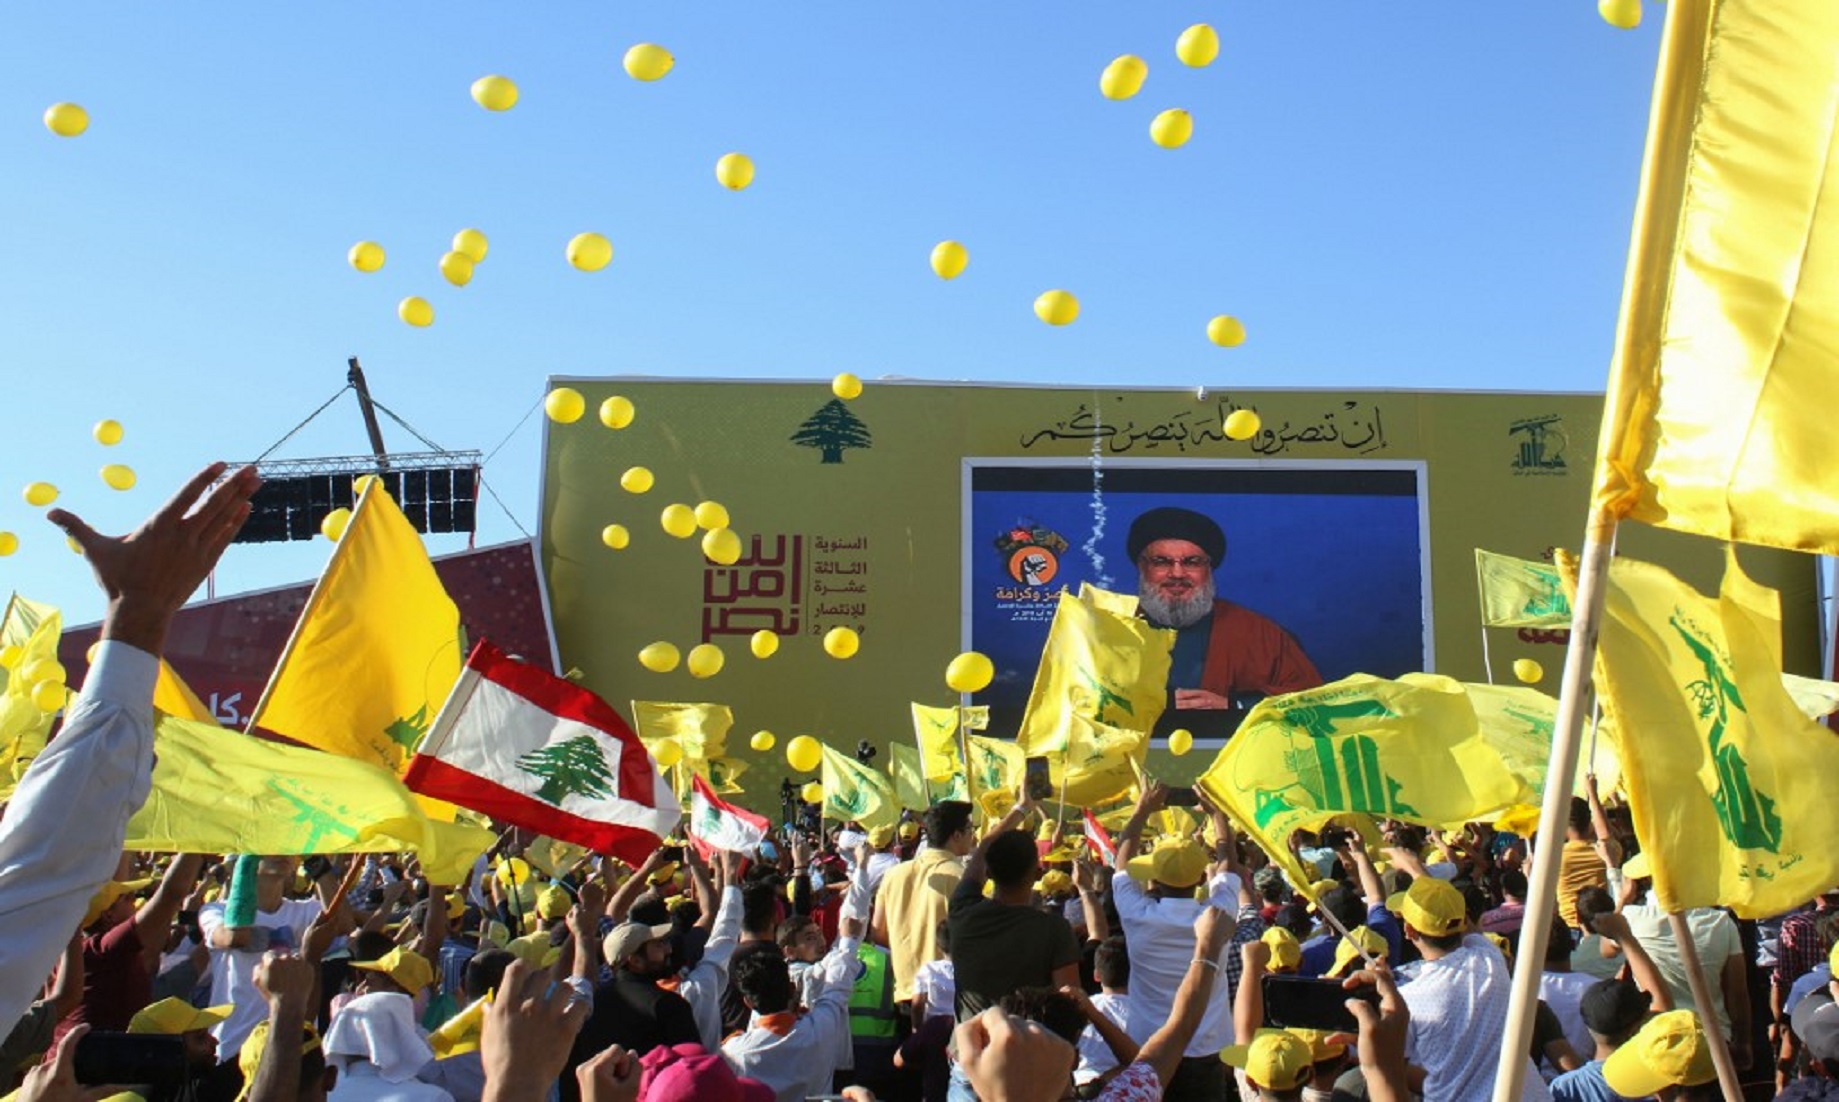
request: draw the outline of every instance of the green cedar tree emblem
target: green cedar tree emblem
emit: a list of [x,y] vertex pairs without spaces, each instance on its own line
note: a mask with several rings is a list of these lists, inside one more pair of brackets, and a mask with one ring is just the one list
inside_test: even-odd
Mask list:
[[869,449],[872,445],[871,436],[867,426],[838,399],[832,399],[811,415],[789,439],[793,444],[820,449],[822,464],[839,464],[843,462],[843,450],[850,448]]
[[542,747],[519,758],[516,763],[519,769],[543,779],[544,783],[535,794],[538,799],[559,806],[568,795],[578,795],[593,799],[610,799],[614,794],[609,782],[613,779],[597,740],[590,735],[581,735],[557,744]]

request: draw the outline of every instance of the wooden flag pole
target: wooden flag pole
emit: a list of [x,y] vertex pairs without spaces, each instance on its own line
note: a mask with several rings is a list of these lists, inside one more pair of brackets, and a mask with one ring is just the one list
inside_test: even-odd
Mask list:
[[1688,921],[1682,912],[1669,912],[1667,918],[1685,969],[1699,1020],[1707,1040],[1725,1102],[1743,1102],[1742,1086],[1728,1044],[1716,1015],[1709,1011],[1714,1005]]

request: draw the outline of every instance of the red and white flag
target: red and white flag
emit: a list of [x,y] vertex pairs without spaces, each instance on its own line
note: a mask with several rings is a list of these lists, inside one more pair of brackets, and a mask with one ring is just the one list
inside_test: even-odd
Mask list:
[[688,828],[690,839],[705,860],[712,850],[725,850],[754,857],[770,828],[768,819],[723,801],[701,775],[693,775]]
[[482,639],[469,657],[460,677],[403,778],[410,789],[489,815],[498,820],[638,864],[675,828],[682,814],[674,794],[635,733],[607,702],[570,682],[507,656]]
[[1116,849],[1111,837],[1090,809],[1083,812],[1086,828],[1085,837],[1088,845],[1100,861],[1107,867],[1115,866]]

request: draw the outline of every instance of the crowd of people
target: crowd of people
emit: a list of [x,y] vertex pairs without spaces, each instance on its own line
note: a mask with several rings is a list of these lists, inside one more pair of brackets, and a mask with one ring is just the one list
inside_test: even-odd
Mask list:
[[1357,818],[1294,835],[1288,854],[1263,853],[1198,793],[1195,808],[1169,806],[1170,789],[1147,782],[1107,847],[1022,792],[999,820],[952,800],[871,830],[796,814],[746,854],[670,837],[636,868],[596,855],[562,858],[511,828],[459,884],[429,884],[411,855],[122,854],[123,825],[149,783],[152,681],[166,625],[245,516],[254,474],[210,468],[130,537],[101,537],[70,514],[54,514],[88,556],[110,601],[103,643],[82,693],[0,818],[0,1088],[25,1102],[68,1102],[128,1090],[151,1102],[549,1102],[854,1099],[964,1100],[1480,1100],[1492,1097],[1515,969],[1538,969],[1540,997],[1522,1098],[1567,1101],[1720,1098],[1709,1034],[1721,1035],[1757,1099],[1839,1099],[1839,887],[1778,920],[1753,924],[1709,908],[1686,916],[1710,1003],[1695,999],[1682,945],[1648,896],[1651,875],[1623,812],[1577,799],[1562,846],[1558,913],[1543,944],[1524,945],[1529,840],[1476,823],[1456,833]]

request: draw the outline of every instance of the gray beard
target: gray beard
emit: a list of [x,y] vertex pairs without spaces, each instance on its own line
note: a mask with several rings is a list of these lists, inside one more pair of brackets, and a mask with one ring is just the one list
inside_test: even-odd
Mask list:
[[1159,627],[1179,629],[1193,625],[1206,617],[1212,610],[1216,590],[1213,580],[1210,576],[1205,582],[1198,585],[1184,598],[1167,598],[1146,582],[1140,582],[1139,607],[1149,621]]

